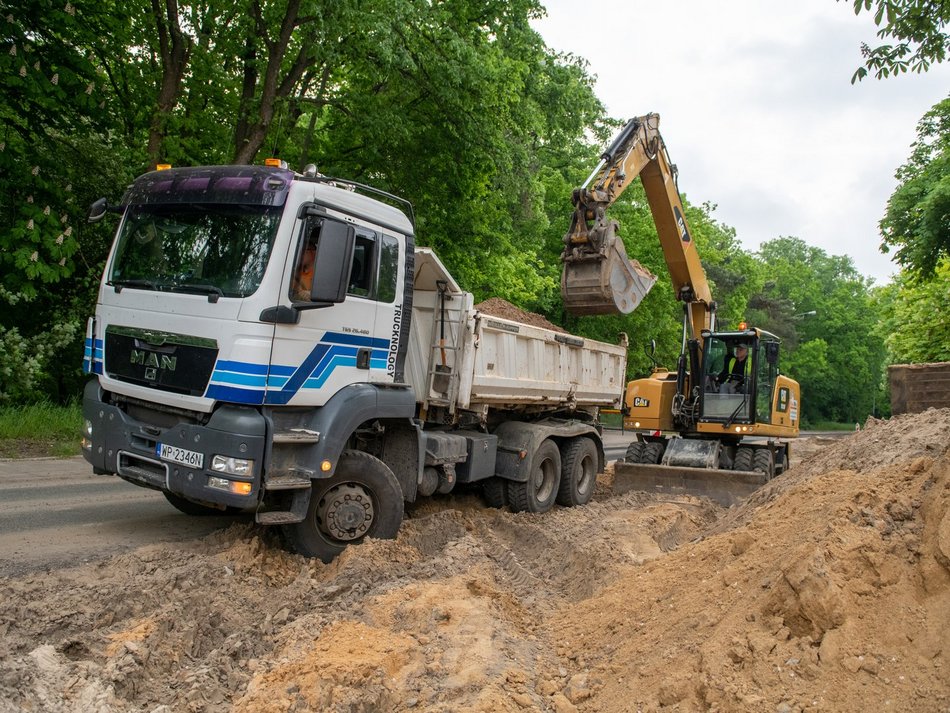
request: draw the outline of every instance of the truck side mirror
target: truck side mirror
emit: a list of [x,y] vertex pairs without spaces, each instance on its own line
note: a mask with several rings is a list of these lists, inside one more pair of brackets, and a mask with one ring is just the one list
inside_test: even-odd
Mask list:
[[337,221],[325,219],[321,227],[314,268],[314,275],[311,296],[312,301],[316,303],[339,303],[345,300],[351,269],[355,240],[355,230],[353,226]]
[[766,360],[771,365],[775,365],[778,363],[779,357],[780,346],[778,342],[769,342],[765,344],[766,350]]
[[99,222],[105,215],[109,207],[107,199],[103,197],[92,203],[89,210],[88,222],[93,223]]

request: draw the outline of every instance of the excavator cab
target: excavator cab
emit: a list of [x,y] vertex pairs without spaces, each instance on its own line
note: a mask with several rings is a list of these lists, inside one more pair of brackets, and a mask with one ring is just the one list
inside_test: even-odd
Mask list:
[[702,384],[699,407],[699,418],[695,428],[700,433],[771,436],[796,436],[798,429],[798,384],[779,372],[780,339],[775,335],[760,329],[745,329],[737,332],[717,333],[703,332]]

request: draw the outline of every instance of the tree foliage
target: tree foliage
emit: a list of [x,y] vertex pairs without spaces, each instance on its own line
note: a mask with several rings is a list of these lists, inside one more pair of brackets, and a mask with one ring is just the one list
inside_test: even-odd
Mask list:
[[950,361],[950,312],[946,309],[950,302],[950,258],[944,258],[938,265],[932,278],[927,280],[918,279],[907,273],[901,274],[895,282],[882,288],[874,295],[881,318],[877,331],[887,346],[889,363],[920,363]]
[[871,281],[857,272],[850,258],[831,255],[796,238],[785,237],[766,242],[760,247],[759,256],[768,279],[763,288],[763,294],[751,301],[756,304],[768,299],[782,306],[760,325],[776,333],[786,335],[786,348],[781,369],[801,383],[803,419],[812,422],[827,420],[850,422],[862,420],[881,399],[884,362],[884,344],[875,327],[878,322],[876,304],[872,298]]
[[894,248],[896,261],[912,273],[925,277],[933,275],[939,260],[950,253],[950,96],[937,104],[919,122],[917,136],[909,159],[895,174],[900,184],[889,200],[884,218],[879,222],[882,238],[881,248],[884,253]]
[[950,4],[944,0],[851,0],[856,14],[872,11],[875,24],[880,28],[876,35],[883,43],[874,47],[862,42],[861,52],[866,64],[857,69],[852,77],[852,83],[862,80],[870,73],[879,79],[911,71],[918,73],[928,70],[931,65],[945,61],[950,50],[950,37],[945,30],[950,18]]

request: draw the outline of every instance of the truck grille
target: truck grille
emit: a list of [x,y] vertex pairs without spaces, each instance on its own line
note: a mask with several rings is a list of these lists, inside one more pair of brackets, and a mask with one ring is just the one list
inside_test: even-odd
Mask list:
[[218,350],[215,340],[170,333],[152,331],[113,325],[107,328],[105,338],[105,370],[108,376],[121,381],[181,394],[200,396],[204,394],[217,358]]

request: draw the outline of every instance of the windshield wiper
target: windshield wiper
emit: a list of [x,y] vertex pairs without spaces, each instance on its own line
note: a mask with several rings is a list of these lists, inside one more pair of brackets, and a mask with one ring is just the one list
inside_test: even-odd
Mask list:
[[208,294],[208,302],[217,302],[219,297],[224,296],[224,292],[218,287],[214,285],[194,283],[185,283],[172,286],[170,291],[177,292],[191,292],[199,294]]
[[144,279],[120,279],[107,282],[107,285],[114,287],[116,293],[120,293],[124,287],[130,287],[140,289],[152,290],[155,291],[159,289],[158,285],[152,281]]
[[734,421],[738,416],[739,412],[747,405],[748,399],[748,394],[743,390],[743,398],[741,402],[732,413],[724,424],[724,429],[728,429],[732,425]]

